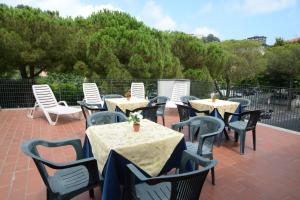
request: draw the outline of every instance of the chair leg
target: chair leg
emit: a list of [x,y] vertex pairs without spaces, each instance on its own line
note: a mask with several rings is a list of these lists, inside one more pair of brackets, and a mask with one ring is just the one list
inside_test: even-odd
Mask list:
[[90,198],[94,199],[94,191],[95,190],[91,189],[90,188],[89,193]]
[[38,107],[38,103],[36,101],[35,104],[33,108],[29,111],[27,115],[28,117],[33,119],[34,118],[34,114],[37,107]]
[[212,180],[212,184],[215,185],[215,173],[214,168],[215,167],[211,168],[211,174]]
[[57,121],[58,121],[59,115],[56,115],[56,117],[55,121],[52,120],[49,113],[46,111],[44,111],[44,113],[50,125],[56,125]]
[[244,153],[245,146],[246,132],[242,132],[241,134],[240,132],[240,154],[243,155]]
[[255,152],[256,149],[256,129],[254,129],[252,130],[253,140],[253,148]]
[[226,129],[225,127],[223,131],[226,139],[227,140],[229,140],[229,136],[226,130]]
[[239,135],[235,130],[234,134],[235,142],[238,142]]
[[164,127],[165,125],[165,120],[164,116],[162,116],[163,124]]

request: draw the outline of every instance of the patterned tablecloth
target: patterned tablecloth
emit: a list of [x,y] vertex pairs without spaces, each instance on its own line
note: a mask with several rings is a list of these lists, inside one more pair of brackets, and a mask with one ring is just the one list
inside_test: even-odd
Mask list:
[[123,98],[105,99],[108,110],[112,112],[115,111],[117,105],[124,113],[126,113],[126,109],[132,110],[140,107],[144,107],[147,106],[148,102],[148,100],[144,99],[140,99],[132,97],[132,98],[129,99],[131,100],[127,100],[127,98]]
[[227,112],[232,112],[232,113],[236,111],[239,105],[239,103],[230,101],[221,100],[217,100],[214,102],[213,103],[211,99],[204,99],[200,100],[193,100],[189,101],[192,107],[198,110],[208,110],[211,112],[215,109],[217,109],[221,116],[224,117],[224,113]]
[[133,163],[152,176],[157,176],[162,169],[177,145],[183,139],[183,134],[148,120],[144,119],[141,122],[140,132],[133,132],[132,125],[127,122],[103,125],[92,126],[85,130],[91,145],[93,154],[97,161],[98,167],[101,173],[108,158],[109,154],[112,149]]

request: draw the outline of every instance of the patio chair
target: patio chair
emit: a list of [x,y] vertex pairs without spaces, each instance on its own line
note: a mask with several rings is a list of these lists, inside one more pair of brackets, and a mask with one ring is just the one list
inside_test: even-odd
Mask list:
[[103,107],[104,102],[101,98],[98,87],[97,87],[96,83],[83,83],[84,100],[86,104],[90,104],[88,105],[93,106],[101,108]]
[[165,111],[165,107],[166,103],[169,99],[168,97],[164,96],[158,96],[154,98],[150,100],[149,99],[149,104],[148,104],[149,106],[153,104],[157,104],[158,102],[158,104],[162,103],[161,107],[160,105],[157,111],[157,116],[161,116],[163,121],[163,125],[165,126],[165,119],[164,115]]
[[131,85],[131,97],[142,98],[140,99],[145,99],[145,92],[144,83],[140,82],[133,82]]
[[[131,200],[133,199],[138,200],[198,200],[205,180],[210,169],[216,165],[216,161],[212,160],[212,161],[186,151],[184,151],[181,157],[181,161],[178,174],[170,175],[165,175],[151,178],[151,177],[146,176],[137,168],[132,164],[127,164],[128,173],[125,184],[125,191],[124,200]],[[192,171],[187,171],[186,166],[189,162],[192,166]],[[200,170],[198,166],[203,166]]]
[[198,110],[188,105],[184,105],[176,104],[177,108],[179,114],[180,122],[185,121],[189,119],[191,118],[189,117],[193,117],[200,113],[202,113],[206,115],[209,115],[209,110]]
[[246,108],[250,106],[251,102],[249,99],[241,98],[230,98],[227,100],[235,102],[240,103],[241,107],[242,107],[242,111]]
[[154,106],[150,106],[137,108],[133,110],[130,110],[126,109],[126,116],[129,116],[131,112],[132,113],[137,112],[141,112],[142,115],[144,119],[147,119],[152,121],[156,123],[157,123],[157,111],[159,107],[163,105],[164,104],[157,104]]
[[[242,155],[244,154],[245,144],[246,135],[247,131],[252,131],[253,141],[253,146],[254,152],[256,149],[256,126],[261,114],[261,110],[254,110],[252,111],[248,111],[240,113],[233,113],[225,112],[224,117],[225,124],[229,124],[228,125],[229,128],[235,131],[235,140],[237,143],[239,136],[240,138],[240,154]],[[229,117],[231,116],[238,116],[239,120],[243,118],[243,116],[247,116],[249,117],[248,121],[241,120],[232,122],[229,122]]]
[[171,97],[171,100],[165,105],[168,107],[172,108],[176,108],[176,104],[181,103],[181,97],[184,96],[188,95],[188,86],[187,82],[179,81],[175,81],[174,85],[173,86]]
[[119,112],[114,112],[105,111],[101,112],[95,113],[89,116],[87,120],[87,127],[89,127],[93,125],[100,125],[114,123],[119,122],[123,122],[127,121],[127,118],[123,113]]
[[[81,110],[77,108],[69,107],[66,101],[62,101],[58,102],[57,101],[51,89],[48,85],[42,84],[44,85],[32,85],[33,93],[35,97],[36,101],[34,107],[30,112],[28,116],[31,118],[34,118],[34,113],[37,107],[41,108],[48,121],[50,125],[56,125],[57,122],[60,115],[69,115],[76,114],[76,113],[80,114]],[[53,121],[50,116],[50,114],[52,114],[56,115],[56,119]],[[64,105],[59,105],[62,104]]]
[[[221,134],[222,134],[224,127],[224,122],[221,120],[215,117],[207,116],[197,116],[199,117],[194,117],[186,121],[177,123],[172,125],[171,128],[174,130],[181,130],[184,126],[188,126],[188,130],[189,136],[197,134],[199,131],[198,138],[198,143],[186,142],[187,148],[187,150],[191,152],[199,155],[206,158],[213,159],[213,144],[215,137],[217,137]],[[215,185],[215,177],[214,168],[211,169],[212,179],[212,184]]]
[[[24,153],[32,158],[40,174],[47,189],[47,200],[56,199],[70,199],[86,191],[89,191],[90,197],[94,198],[94,193],[93,188],[101,185],[102,179],[99,175],[98,170],[97,163],[96,159],[92,158],[85,158],[82,150],[81,143],[80,139],[70,139],[58,141],[50,141],[35,139],[37,140],[30,140],[23,143],[21,148]],[[71,162],[61,163],[57,163],[43,159],[40,155],[38,151],[37,146],[42,146],[51,148],[56,147],[68,146],[71,145],[75,149],[76,155],[76,160]],[[53,176],[49,175],[46,169],[46,166],[52,169],[56,170]]]
[[199,100],[199,98],[194,96],[184,96],[180,97],[181,102],[184,104],[189,105],[189,101],[192,100]]

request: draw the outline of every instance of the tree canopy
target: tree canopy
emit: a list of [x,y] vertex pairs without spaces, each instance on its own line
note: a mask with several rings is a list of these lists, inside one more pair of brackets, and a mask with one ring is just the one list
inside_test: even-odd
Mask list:
[[62,18],[58,12],[42,10],[21,5],[16,7],[10,7],[0,3],[0,77],[12,77],[18,74],[21,78],[30,79],[37,77],[43,71],[50,73],[54,72],[61,73],[74,72],[87,78],[116,79],[148,79],[171,78],[185,78],[226,83],[228,87],[232,84],[253,80],[259,82],[261,77],[265,77],[276,74],[288,79],[292,76],[293,80],[299,78],[300,43],[289,43],[278,38],[275,46],[267,48],[254,41],[244,40],[231,40],[220,42],[219,38],[211,34],[201,39],[189,34],[181,32],[165,32],[150,28],[125,12],[102,10],[86,18],[79,17],[73,18]]

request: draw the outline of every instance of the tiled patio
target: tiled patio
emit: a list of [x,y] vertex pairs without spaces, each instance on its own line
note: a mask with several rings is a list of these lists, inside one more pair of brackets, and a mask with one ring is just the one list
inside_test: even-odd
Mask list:
[[[219,161],[216,170],[216,185],[212,186],[209,174],[201,195],[201,200],[263,200],[295,200],[300,199],[300,192],[299,188],[300,182],[300,135],[291,134],[262,126],[258,126],[257,133],[257,151],[252,151],[252,137],[248,137],[244,156],[240,156],[239,151],[239,145],[234,143],[232,139],[224,144],[220,147],[215,147],[214,151],[215,159]],[[0,110],[0,200],[5,199],[18,199],[39,200],[46,199],[46,192],[45,187],[35,166],[31,159],[24,155],[21,151],[20,146],[23,141],[32,138],[40,138],[52,140],[78,137],[83,140],[85,123],[84,120],[79,120],[66,117],[61,118],[57,126],[50,126],[41,113],[40,118],[32,119],[26,117],[27,110]],[[48,159],[56,161],[64,161],[74,159],[74,154],[70,148],[64,148],[48,151],[42,150],[42,154]],[[173,122],[178,122],[178,117],[174,113],[169,111],[166,118],[168,127]],[[77,197],[76,199],[89,199],[88,192]],[[96,190],[96,199],[100,199],[99,189]]]

